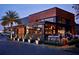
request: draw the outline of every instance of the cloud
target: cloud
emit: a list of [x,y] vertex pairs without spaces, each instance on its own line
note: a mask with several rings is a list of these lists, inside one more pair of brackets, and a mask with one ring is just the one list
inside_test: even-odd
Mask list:
[[78,19],[74,21],[77,22],[75,23],[79,24],[79,19]]

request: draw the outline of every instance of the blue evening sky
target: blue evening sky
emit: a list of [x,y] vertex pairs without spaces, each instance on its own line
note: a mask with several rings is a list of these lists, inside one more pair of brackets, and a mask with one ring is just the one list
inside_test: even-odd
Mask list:
[[[58,7],[73,13],[74,11],[72,8],[72,4],[0,4],[0,18],[1,20],[2,16],[4,16],[6,11],[10,10],[15,11],[17,12],[20,17],[21,18],[25,17],[31,14],[41,11],[51,8],[56,7]],[[2,30],[2,26],[0,24],[0,30]]]

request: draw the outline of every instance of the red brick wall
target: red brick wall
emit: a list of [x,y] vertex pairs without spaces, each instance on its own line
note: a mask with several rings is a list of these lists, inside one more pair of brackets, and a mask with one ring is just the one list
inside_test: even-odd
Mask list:
[[21,25],[19,26],[17,26],[17,34],[19,38],[23,38],[25,34],[25,26]]
[[68,12],[61,9],[58,9],[57,7],[56,12],[56,16],[63,17],[65,20],[68,19],[70,20],[71,28],[72,35],[73,34],[75,34],[75,21],[74,14]]
[[75,27],[74,18],[74,14],[71,13],[63,10],[56,7],[54,8],[53,8],[46,10],[33,14],[28,17],[29,19],[29,23],[31,24],[35,24],[33,23],[37,22],[41,19],[42,19],[55,16],[62,17],[65,19],[69,19],[71,23],[71,27],[72,29],[71,30],[72,34],[75,34],[75,30],[74,27],[75,29],[74,25]]
[[29,16],[29,22],[32,23],[33,23],[40,20],[41,19],[47,18],[50,17],[56,16],[56,8],[52,8],[52,9],[47,10],[36,13]]

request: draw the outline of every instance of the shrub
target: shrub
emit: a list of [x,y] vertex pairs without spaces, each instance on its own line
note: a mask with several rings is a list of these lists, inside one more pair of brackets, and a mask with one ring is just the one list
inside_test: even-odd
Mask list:
[[79,48],[79,44],[78,42],[75,46],[78,48]]
[[34,43],[36,41],[33,39],[32,38],[31,43]]
[[39,43],[40,44],[44,43],[44,41],[42,40],[40,40]]
[[74,45],[79,43],[79,39],[74,39],[68,42],[69,45]]

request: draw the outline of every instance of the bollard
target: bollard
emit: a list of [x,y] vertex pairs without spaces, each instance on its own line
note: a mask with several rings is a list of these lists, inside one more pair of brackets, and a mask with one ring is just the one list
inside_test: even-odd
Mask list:
[[15,37],[13,39],[15,42]]
[[36,42],[34,43],[39,44],[39,41],[37,40],[34,41]]
[[31,41],[32,40],[28,39],[28,43],[31,43]]
[[18,40],[19,42],[19,37]]
[[22,41],[24,42],[25,41],[23,37]]

